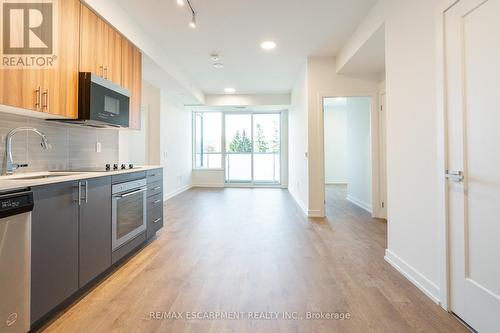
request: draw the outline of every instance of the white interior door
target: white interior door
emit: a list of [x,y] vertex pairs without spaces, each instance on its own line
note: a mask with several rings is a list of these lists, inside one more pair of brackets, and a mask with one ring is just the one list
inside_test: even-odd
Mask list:
[[451,310],[479,332],[500,332],[500,128],[500,0],[461,0],[445,13],[448,137],[448,194],[450,233],[451,293]]

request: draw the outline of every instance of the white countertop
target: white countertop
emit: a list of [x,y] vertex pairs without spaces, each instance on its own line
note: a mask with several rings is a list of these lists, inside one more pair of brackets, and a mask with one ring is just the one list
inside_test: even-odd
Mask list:
[[[105,172],[45,172],[23,173],[19,173],[12,175],[4,176],[0,176],[0,191],[8,191],[30,187],[44,185],[80,180],[101,177],[112,176],[129,173],[140,172],[161,168],[161,166],[143,166],[133,169],[121,170]],[[47,178],[33,179],[21,179],[27,177],[34,177],[55,174],[61,173],[65,176],[60,176]]]

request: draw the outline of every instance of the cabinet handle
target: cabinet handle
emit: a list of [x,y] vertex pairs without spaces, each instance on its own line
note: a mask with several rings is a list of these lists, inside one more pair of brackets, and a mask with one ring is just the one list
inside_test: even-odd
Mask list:
[[161,221],[162,219],[163,218],[159,218],[154,221],[152,222],[155,224]]
[[161,186],[157,186],[159,187],[156,187],[152,190],[157,190],[161,189]]
[[[43,93],[42,94],[42,108],[46,109],[48,112],[49,108],[49,89],[45,89]],[[44,100],[45,98],[45,102]]]
[[88,181],[83,182],[85,183],[85,203],[88,203]]
[[102,66],[99,66],[99,75],[100,77],[104,77],[104,66],[100,65]]
[[78,204],[80,207],[81,203],[81,191],[82,183],[80,180],[78,183]]
[[39,85],[35,91],[36,100],[35,101],[35,109],[39,109],[41,104],[41,88]]
[[104,66],[104,78],[107,79],[108,79],[107,75],[108,69],[107,65],[105,68]]

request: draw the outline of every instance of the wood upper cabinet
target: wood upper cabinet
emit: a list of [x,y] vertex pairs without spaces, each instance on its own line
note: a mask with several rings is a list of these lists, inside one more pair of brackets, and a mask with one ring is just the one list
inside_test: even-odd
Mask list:
[[57,58],[54,68],[26,69],[22,68],[16,69],[0,69],[0,104],[12,106],[42,112],[69,118],[77,118],[77,89],[78,67],[79,29],[80,4],[78,0],[59,0],[58,5],[58,28],[52,37],[56,40],[54,54]]
[[41,88],[42,88],[40,100],[42,111],[68,118],[78,118],[78,98],[79,38],[80,1],[76,0],[60,0],[58,13],[59,17],[59,28],[57,32],[58,44],[58,63],[56,69],[46,71],[43,76]]
[[142,55],[139,49],[123,37],[122,46],[122,86],[126,88],[130,91],[130,128],[139,130],[141,127],[141,105],[142,83]]
[[81,4],[80,27],[80,72],[91,72],[106,79],[113,81],[117,84],[121,84],[121,59],[122,37],[116,30],[99,17],[87,7]]

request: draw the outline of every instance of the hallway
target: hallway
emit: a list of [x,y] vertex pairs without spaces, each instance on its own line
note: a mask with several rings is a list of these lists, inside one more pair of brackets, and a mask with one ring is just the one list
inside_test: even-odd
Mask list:
[[[344,199],[344,189],[340,187],[327,187],[328,219],[306,219],[287,190],[277,189],[192,189],[168,201],[165,213],[167,225],[155,240],[116,271],[113,279],[106,279],[46,327],[47,332],[286,332],[468,332],[461,324],[435,304],[383,260],[386,243],[386,223],[373,218]],[[245,312],[241,318],[230,320],[200,320],[187,318],[187,311],[215,312]],[[316,320],[303,318],[307,312],[340,313],[351,318],[343,320]],[[278,320],[248,319],[248,312],[276,312]],[[180,313],[181,317],[167,319],[150,316],[153,311]],[[292,313],[299,318],[283,320],[283,312]]]

